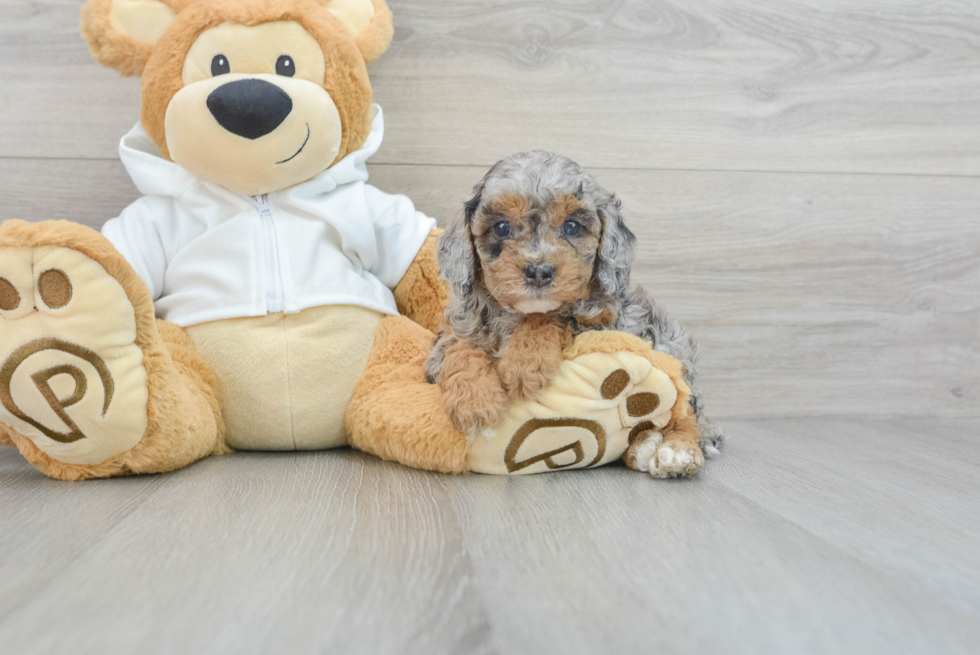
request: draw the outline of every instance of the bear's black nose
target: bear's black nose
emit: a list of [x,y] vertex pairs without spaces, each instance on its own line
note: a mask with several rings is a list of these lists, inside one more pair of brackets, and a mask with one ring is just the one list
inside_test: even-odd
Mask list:
[[243,79],[221,85],[208,96],[206,103],[210,112],[222,127],[232,133],[248,139],[256,139],[273,131],[282,123],[292,110],[292,101],[288,94],[274,84],[258,79]]

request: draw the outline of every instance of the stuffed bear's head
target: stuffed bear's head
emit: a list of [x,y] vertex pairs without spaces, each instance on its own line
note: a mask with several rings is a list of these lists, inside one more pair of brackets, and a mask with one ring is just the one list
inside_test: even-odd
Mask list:
[[96,61],[125,75],[142,75],[141,123],[163,155],[200,177],[238,192],[254,195],[289,187],[313,177],[363,144],[371,129],[371,88],[365,65],[383,54],[392,39],[392,19],[384,0],[89,0],[82,10],[82,32]]

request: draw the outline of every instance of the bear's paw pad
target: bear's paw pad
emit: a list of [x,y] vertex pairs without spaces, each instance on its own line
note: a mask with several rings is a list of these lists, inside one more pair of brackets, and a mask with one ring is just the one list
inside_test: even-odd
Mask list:
[[621,457],[629,446],[631,435],[639,431],[661,429],[669,420],[679,392],[668,375],[656,368],[645,358],[630,352],[589,353],[564,361],[554,382],[534,400],[523,400],[512,403],[504,420],[487,433],[487,438],[473,440],[468,451],[469,469],[478,472],[497,474],[523,474],[600,466]]
[[97,262],[70,248],[46,246],[31,248],[0,248],[0,421],[27,438],[50,457],[69,464],[98,464],[134,446],[142,437],[147,425],[147,380],[141,348],[135,343],[137,331],[134,309],[121,284]]

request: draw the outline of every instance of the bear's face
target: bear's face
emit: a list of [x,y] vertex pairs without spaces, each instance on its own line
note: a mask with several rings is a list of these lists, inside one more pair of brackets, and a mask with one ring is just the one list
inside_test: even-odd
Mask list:
[[327,168],[339,154],[343,133],[339,110],[324,86],[325,67],[323,51],[318,43],[299,23],[282,21],[248,27],[227,22],[200,34],[188,52],[182,71],[183,87],[170,99],[165,116],[166,143],[172,159],[194,173],[230,188],[239,187],[242,180],[253,180],[247,191],[258,192],[286,187],[310,178]]
[[363,144],[371,128],[371,90],[365,63],[383,53],[391,39],[390,13],[382,0],[328,0],[325,6],[314,0],[183,0],[90,0],[83,11],[83,29],[95,58],[125,74],[143,72],[141,121],[164,155],[200,177],[238,192],[254,195],[282,189],[309,179]]

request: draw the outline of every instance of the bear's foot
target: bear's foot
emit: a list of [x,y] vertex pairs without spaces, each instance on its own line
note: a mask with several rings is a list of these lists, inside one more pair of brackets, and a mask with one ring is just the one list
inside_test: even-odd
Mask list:
[[[156,328],[152,304],[144,285],[107,240],[88,228],[64,222],[30,224],[11,220],[0,229],[0,428],[29,461],[54,478],[77,479],[165,469],[159,443],[153,448],[138,448],[153,427],[151,387],[180,377]],[[211,432],[215,433],[215,411],[186,391],[190,403],[183,411],[193,414],[206,409]],[[151,361],[155,372],[147,371]]]
[[[653,466],[655,475],[692,474],[698,469],[687,460],[703,459],[697,446],[697,434],[688,402],[689,394],[677,360],[656,352],[640,339],[616,332],[594,332],[580,335],[565,353],[565,358],[553,383],[534,400],[516,401],[510,406],[506,418],[484,437],[478,437],[470,443],[467,454],[469,469],[479,472],[498,474],[520,474],[599,466],[626,455],[629,467],[647,471]],[[655,442],[662,450],[647,452]],[[677,455],[668,461],[668,451]]]

